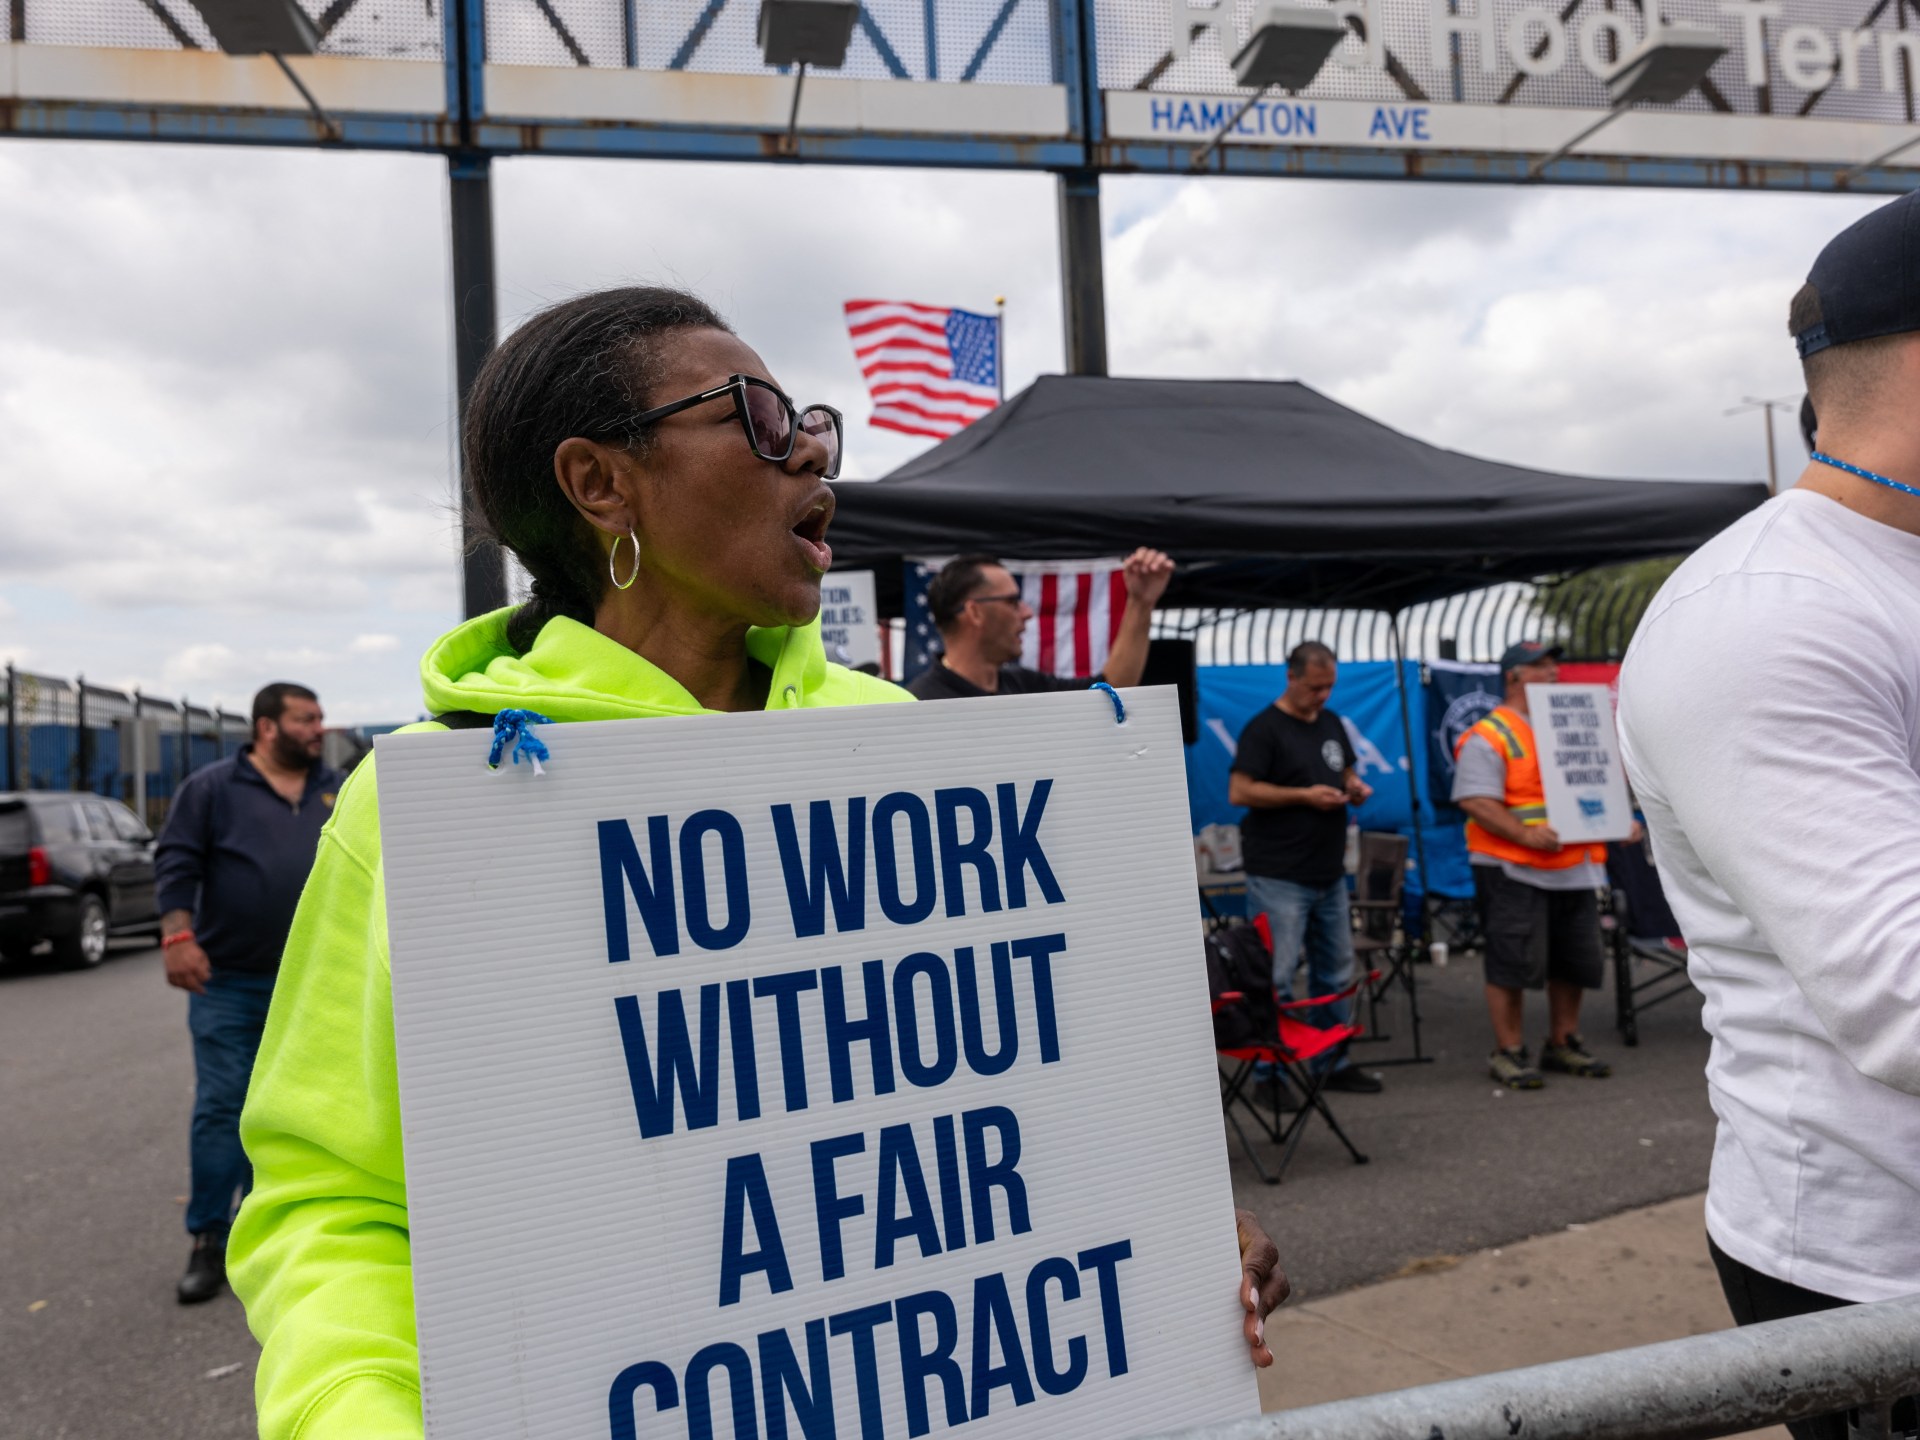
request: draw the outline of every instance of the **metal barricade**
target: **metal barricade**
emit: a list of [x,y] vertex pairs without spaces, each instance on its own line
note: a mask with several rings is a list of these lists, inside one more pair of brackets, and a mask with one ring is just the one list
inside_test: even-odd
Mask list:
[[1184,1431],[1161,1440],[1706,1440],[1853,1409],[1852,1432],[1860,1440],[1892,1440],[1894,1404],[1920,1392],[1920,1295],[1906,1299],[1861,1305],[1594,1356],[1264,1415],[1256,1419]]

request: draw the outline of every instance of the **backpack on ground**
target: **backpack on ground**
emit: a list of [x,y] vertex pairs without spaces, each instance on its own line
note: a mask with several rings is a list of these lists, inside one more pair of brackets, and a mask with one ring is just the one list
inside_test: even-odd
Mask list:
[[[1216,1049],[1231,1050],[1272,1042],[1277,1034],[1278,1012],[1274,994],[1272,953],[1258,931],[1250,924],[1231,924],[1210,932],[1204,941],[1210,991],[1216,1003],[1213,1016]],[[1236,992],[1240,999],[1222,1005],[1219,998]]]

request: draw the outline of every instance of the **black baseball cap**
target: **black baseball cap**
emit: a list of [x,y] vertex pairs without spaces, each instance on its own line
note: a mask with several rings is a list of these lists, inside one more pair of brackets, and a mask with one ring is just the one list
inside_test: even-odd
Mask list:
[[1819,321],[1794,336],[1802,360],[1831,346],[1920,330],[1920,191],[1912,192],[1874,211],[1836,235],[1817,256],[1807,279],[1819,300]]
[[1564,647],[1557,645],[1544,645],[1536,641],[1520,641],[1509,646],[1501,656],[1499,664],[1503,675],[1518,667],[1535,664],[1549,658],[1557,661],[1564,653]]

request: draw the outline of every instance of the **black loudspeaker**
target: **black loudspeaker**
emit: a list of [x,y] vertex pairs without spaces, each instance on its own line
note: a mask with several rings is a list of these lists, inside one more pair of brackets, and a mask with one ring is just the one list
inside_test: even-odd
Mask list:
[[1177,686],[1183,744],[1190,746],[1199,739],[1197,704],[1197,653],[1195,641],[1186,639],[1156,639],[1151,641],[1141,684],[1146,686],[1171,684]]

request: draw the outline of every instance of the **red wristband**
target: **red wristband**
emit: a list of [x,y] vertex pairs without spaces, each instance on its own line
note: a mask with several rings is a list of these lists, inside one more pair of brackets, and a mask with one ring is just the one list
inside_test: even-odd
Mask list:
[[193,932],[189,929],[184,929],[162,937],[161,945],[163,949],[178,943],[191,943],[194,939]]

